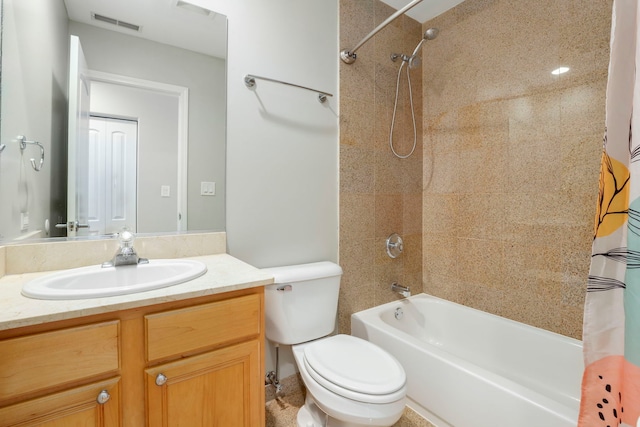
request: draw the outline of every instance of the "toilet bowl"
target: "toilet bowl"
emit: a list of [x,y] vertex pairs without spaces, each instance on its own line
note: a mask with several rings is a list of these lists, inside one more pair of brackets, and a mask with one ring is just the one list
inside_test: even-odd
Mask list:
[[406,376],[402,367],[394,357],[370,342],[348,335],[330,335],[334,330],[340,279],[342,272],[341,267],[329,262],[264,269],[275,277],[275,284],[265,287],[266,337],[275,343],[291,345],[295,361],[307,391],[305,404],[298,412],[297,421],[298,427],[330,427],[391,426],[400,418],[405,407],[406,385]]
[[[306,343],[292,346],[295,360],[308,393],[321,411],[334,419],[330,426],[389,426],[395,423],[401,416],[405,405],[406,379],[404,371],[396,359],[367,341],[347,335],[337,335]],[[303,412],[298,414],[298,425],[307,427],[309,419],[304,418],[305,423],[300,423]],[[312,419],[316,424],[320,420]]]

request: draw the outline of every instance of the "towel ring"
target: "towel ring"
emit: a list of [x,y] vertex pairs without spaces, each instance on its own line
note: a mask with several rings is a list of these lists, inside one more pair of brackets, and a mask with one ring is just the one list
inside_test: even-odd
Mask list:
[[36,145],[40,148],[41,154],[40,160],[38,165],[36,165],[36,160],[33,158],[29,159],[33,168],[36,172],[40,171],[44,163],[45,151],[43,146],[40,142],[36,141],[31,141],[27,140],[25,136],[19,134],[16,139],[20,144],[20,148],[22,152],[27,148],[27,144],[31,144]]

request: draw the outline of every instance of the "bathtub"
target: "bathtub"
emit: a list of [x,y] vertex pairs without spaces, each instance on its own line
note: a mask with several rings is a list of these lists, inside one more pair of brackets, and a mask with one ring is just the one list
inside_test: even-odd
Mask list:
[[577,424],[581,379],[583,370],[582,345],[580,341],[424,294],[419,294],[408,298],[352,314],[352,335],[366,339],[385,349],[399,360],[406,371],[408,406],[439,427],[573,427]]

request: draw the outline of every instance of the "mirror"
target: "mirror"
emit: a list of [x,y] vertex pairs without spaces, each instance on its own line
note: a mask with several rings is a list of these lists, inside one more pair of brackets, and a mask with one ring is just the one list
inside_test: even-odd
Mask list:
[[[193,230],[224,230],[226,107],[226,17],[182,0],[38,0],[2,0],[2,59],[0,125],[0,240],[4,243],[32,238],[65,236],[68,217],[67,200],[87,205],[90,228],[77,233],[92,236],[113,233],[106,223],[113,222],[118,227],[125,225],[139,233],[149,234]],[[93,121],[87,126],[91,132],[88,140],[80,138],[77,149],[69,150],[73,145],[75,114],[67,110],[75,95],[69,92],[71,36],[78,37],[88,68],[83,83],[91,95],[87,113]],[[105,138],[100,150],[91,149],[105,123],[120,122],[136,125],[124,135],[135,138],[133,152],[119,151],[113,139]],[[68,176],[74,176],[78,168],[84,170],[71,190],[67,188]],[[40,172],[31,163],[39,164],[44,158]],[[19,144],[19,134],[27,143]],[[119,130],[108,135],[122,135]]]

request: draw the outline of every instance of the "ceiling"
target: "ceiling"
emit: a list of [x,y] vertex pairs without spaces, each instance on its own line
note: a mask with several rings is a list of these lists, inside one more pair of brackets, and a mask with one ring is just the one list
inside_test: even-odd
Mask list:
[[[226,16],[216,13],[207,11],[195,5],[204,2],[195,0],[64,0],[68,14],[71,20],[126,34],[143,38],[221,58],[226,58]],[[429,20],[462,2],[464,0],[425,0],[407,12],[407,15],[421,23]],[[139,32],[92,19],[93,13],[140,26]],[[411,0],[381,0],[395,9],[403,8]]]
[[[69,18],[71,20],[178,47],[221,58],[226,58],[226,16],[214,13],[188,3],[188,0],[64,0]],[[93,13],[140,26],[139,32],[92,19]]]
[[[459,4],[465,0],[425,0],[420,3],[409,10],[406,14],[407,15],[421,23],[423,23],[441,14]],[[411,2],[408,0],[381,0],[385,3],[398,10]]]

